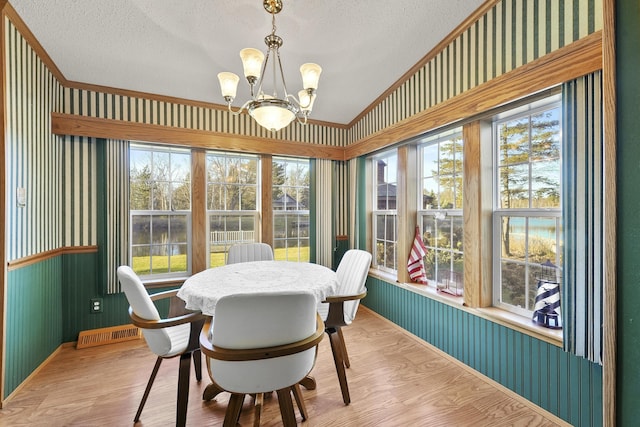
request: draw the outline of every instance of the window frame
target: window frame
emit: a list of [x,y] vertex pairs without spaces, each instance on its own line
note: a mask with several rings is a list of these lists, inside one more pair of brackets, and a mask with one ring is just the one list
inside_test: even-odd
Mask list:
[[[207,255],[206,260],[206,266],[209,268],[225,264],[229,247],[235,243],[261,242],[261,232],[262,180],[262,157],[258,155],[224,151],[207,150],[205,153],[205,189],[206,199],[205,203],[206,215],[206,251]],[[216,157],[228,159],[248,159],[253,160],[257,163],[256,170],[256,180],[254,184],[240,183],[234,183],[234,185],[241,186],[250,186],[255,187],[256,200],[255,201],[255,209],[252,210],[209,209],[210,203],[209,198],[211,185],[222,184],[214,181],[210,181],[208,173],[210,157]],[[224,239],[215,242],[219,245],[225,249],[222,251],[224,262],[220,264],[212,265],[212,259],[215,254],[211,252],[213,243],[211,237],[213,232],[211,228],[212,217],[217,217],[225,218],[224,227],[225,236],[228,234],[226,217],[237,217],[241,225],[243,217],[253,217],[253,240],[247,239],[234,240]],[[228,177],[228,172],[227,165],[225,165],[225,173]]]
[[[458,126],[447,131],[436,133],[420,140],[417,146],[417,166],[418,170],[417,179],[418,197],[416,201],[417,207],[417,222],[420,228],[423,241],[427,249],[425,259],[425,268],[429,285],[444,292],[451,293],[457,297],[462,297],[462,292],[464,285],[464,219],[463,215],[464,147],[463,128]],[[427,208],[424,203],[425,180],[433,179],[437,182],[441,175],[446,176],[450,175],[453,180],[460,179],[461,183],[458,187],[454,185],[454,204],[452,208],[441,207],[439,203],[440,190],[437,196],[438,202],[435,208]],[[450,247],[446,249],[430,244],[429,239],[425,239],[426,234],[425,223],[428,218],[432,218],[436,232],[440,230],[439,221],[448,221],[450,237],[456,235],[456,219],[460,224],[460,237],[459,241],[462,245],[462,251],[454,248],[455,242],[453,238],[449,239]],[[453,174],[440,174],[441,154],[441,144],[451,141],[459,138],[460,148],[459,153],[461,163],[459,169],[454,167]],[[432,251],[437,255],[441,252],[449,253],[449,269],[445,272],[439,271],[439,262],[435,262],[433,275],[429,275],[429,266],[426,259]],[[438,171],[434,174],[425,175],[424,152],[427,147],[437,146]],[[453,159],[456,163],[458,150],[455,150]],[[462,266],[459,270],[455,268],[456,261]],[[458,206],[458,196],[460,201]]]
[[[400,262],[398,259],[398,240],[399,236],[398,221],[398,199],[397,195],[398,183],[398,165],[399,157],[397,148],[384,151],[370,157],[369,162],[371,166],[371,172],[370,179],[372,191],[371,229],[372,231],[371,239],[372,249],[372,266],[380,271],[397,275]],[[396,191],[395,209],[388,209],[388,193],[387,196],[387,209],[379,209],[378,191],[380,175],[378,165],[379,161],[390,158],[395,156],[395,176],[392,182],[384,181],[385,184],[395,185]],[[384,218],[385,230],[385,237],[383,245],[384,264],[378,264],[378,243],[380,239],[378,237],[378,220],[380,217]],[[386,262],[387,248],[393,246],[393,269]],[[391,220],[394,229],[393,234],[393,240],[386,239],[389,220]]]
[[[311,161],[307,158],[283,156],[272,156],[272,177],[271,184],[272,204],[271,208],[273,217],[272,226],[272,230],[274,255],[277,260],[281,258],[279,249],[284,249],[284,256],[283,260],[298,262],[311,262],[311,210],[309,205],[306,209],[300,209],[300,200],[296,199],[296,209],[286,210],[286,198],[284,201],[285,209],[275,209],[275,196],[278,188],[292,188],[296,189],[296,195],[300,195],[300,191],[306,191],[307,195],[308,204],[311,204]],[[282,184],[275,185],[273,178],[277,163],[294,164],[306,164],[308,186],[294,186],[287,183],[288,177],[287,172],[288,168],[285,165],[285,182]],[[297,218],[297,223],[295,235],[289,235],[289,216],[293,216]],[[286,229],[283,237],[277,237],[282,234],[277,229],[277,224],[283,217]],[[301,230],[305,227],[300,227],[300,224],[305,222],[303,218],[306,218],[306,237]],[[293,248],[297,248],[297,258],[289,257],[290,252],[296,252]],[[303,257],[303,248],[307,247],[307,258]],[[283,191],[283,194],[292,197],[287,191]],[[292,246],[288,245],[291,241],[296,243]],[[302,245],[306,240],[306,246]],[[282,247],[279,245],[283,243]]]
[[[129,148],[130,152],[135,151],[144,151],[152,153],[165,153],[169,154],[169,160],[171,164],[171,153],[182,154],[187,154],[189,157],[188,180],[184,183],[188,183],[189,193],[189,209],[174,210],[171,202],[168,210],[144,209],[129,209],[129,263],[139,276],[146,280],[166,279],[187,276],[191,274],[192,260],[192,217],[193,197],[191,189],[192,174],[191,165],[192,153],[190,149],[178,147],[169,147],[161,145],[137,143],[131,143]],[[171,255],[166,255],[168,272],[160,273],[153,273],[153,257],[151,249],[154,246],[152,230],[148,243],[134,243],[134,217],[150,217],[149,222],[151,228],[154,223],[153,218],[165,216],[170,217],[185,217],[185,241],[180,244],[186,245],[186,267],[184,271],[171,271]],[[135,248],[140,248],[147,246],[150,248],[149,270],[151,274],[146,274],[135,270],[134,256]],[[131,184],[131,164],[129,167],[129,181]],[[166,182],[170,185],[175,182],[180,182],[171,180]],[[171,221],[168,218],[168,226],[170,230]],[[173,173],[173,169],[170,166],[170,177]],[[149,203],[153,204],[153,200],[151,196]],[[153,172],[153,164],[151,167]]]
[[[562,107],[560,94],[555,94],[503,112],[493,117],[491,133],[493,154],[492,166],[493,172],[492,240],[492,269],[493,273],[492,300],[492,305],[497,308],[521,316],[531,318],[534,311],[534,302],[529,300],[531,295],[535,301],[535,284],[530,276],[538,268],[543,271],[542,263],[531,261],[529,249],[529,219],[536,218],[555,218],[555,258],[553,262],[557,269],[555,273],[556,279],[561,283],[562,271],[562,203],[563,199],[562,188]],[[529,117],[529,122],[532,115],[555,109],[559,112],[557,131],[559,140],[558,151],[559,172],[557,176],[557,188],[559,196],[559,205],[553,208],[545,207],[532,207],[532,184],[528,188],[528,207],[508,208],[501,207],[500,162],[499,138],[498,134],[500,125],[507,122]],[[520,260],[502,257],[502,220],[508,217],[523,218],[525,222],[524,240],[525,254],[525,260]],[[523,266],[525,279],[524,290],[525,303],[524,307],[503,302],[503,287],[502,264],[506,258],[509,262]],[[531,164],[536,162],[529,157],[527,162],[528,168],[528,181],[532,183]],[[531,148],[531,130],[529,126],[529,148]]]

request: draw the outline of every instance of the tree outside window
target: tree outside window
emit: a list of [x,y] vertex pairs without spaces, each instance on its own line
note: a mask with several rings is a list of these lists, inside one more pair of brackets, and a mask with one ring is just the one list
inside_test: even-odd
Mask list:
[[494,125],[497,165],[496,169],[497,195],[495,218],[496,237],[494,241],[497,263],[494,269],[498,276],[498,285],[494,297],[494,304],[529,316],[534,307],[538,279],[552,275],[555,280],[560,281],[562,260],[561,219],[561,107],[557,101],[543,106],[502,116]]
[[425,257],[425,268],[428,280],[442,290],[458,296],[462,294],[463,284],[463,229],[462,206],[463,195],[462,191],[463,179],[463,143],[461,129],[457,129],[429,137],[419,146],[420,180],[421,190],[418,211],[423,239],[427,249]]

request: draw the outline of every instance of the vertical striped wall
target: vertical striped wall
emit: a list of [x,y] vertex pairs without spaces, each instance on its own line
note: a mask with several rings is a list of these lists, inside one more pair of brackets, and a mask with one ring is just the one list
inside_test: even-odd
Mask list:
[[566,352],[561,348],[474,315],[459,308],[445,304],[375,278],[369,277],[367,281],[368,294],[362,303],[398,325],[532,402],[575,426],[602,426],[602,367]]
[[350,130],[350,141],[355,142],[407,118],[432,107],[597,31],[602,29],[602,0],[502,0],[454,40],[372,110],[358,121]]
[[96,162],[97,149],[95,139],[75,136],[64,136],[63,166],[61,171],[64,183],[64,234],[63,243],[66,247],[97,245],[97,198],[96,177],[97,169]]
[[105,234],[106,240],[105,244],[100,246],[106,247],[106,287],[107,293],[117,293],[121,292],[119,281],[115,273],[118,267],[129,263],[129,173],[124,174],[120,171],[129,171],[129,142],[120,140],[106,140],[105,145],[105,176],[106,216],[105,220],[106,224]]
[[277,132],[271,132],[260,126],[247,114],[233,115],[226,110],[147,99],[121,95],[117,95],[66,87],[64,91],[64,113],[149,124],[233,134],[263,138],[272,138],[334,146],[345,146],[347,131],[342,128],[325,126],[311,123],[303,126],[296,122]]
[[333,266],[333,250],[335,244],[333,206],[334,206],[333,169],[333,161],[325,159],[314,159],[315,166],[314,168],[315,176],[315,227],[316,263],[332,268]]
[[[61,237],[63,197],[61,174],[62,166],[62,142],[50,132],[50,113],[57,110],[62,101],[62,91],[59,83],[7,18],[5,18],[5,32],[3,36],[6,52],[6,168],[7,210],[6,215],[7,261],[59,248],[62,242]],[[17,206],[16,189],[20,187],[26,189],[26,203],[23,208]]]

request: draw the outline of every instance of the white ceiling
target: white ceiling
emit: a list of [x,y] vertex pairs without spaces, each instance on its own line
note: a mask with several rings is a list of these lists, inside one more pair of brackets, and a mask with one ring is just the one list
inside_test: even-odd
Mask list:
[[[234,105],[239,106],[249,98],[248,86],[242,77],[242,65],[238,53],[243,47],[254,47],[266,52],[263,38],[271,32],[271,15],[265,11],[260,0],[8,0],[68,80],[78,82],[163,95],[191,100],[224,104],[216,77],[219,71],[232,71],[242,78]],[[304,62],[316,62],[323,67],[312,118],[335,123],[349,123],[482,4],[484,0],[283,0],[283,10],[276,17],[277,34],[285,40],[280,50],[288,90],[294,94],[302,87],[298,67]]]

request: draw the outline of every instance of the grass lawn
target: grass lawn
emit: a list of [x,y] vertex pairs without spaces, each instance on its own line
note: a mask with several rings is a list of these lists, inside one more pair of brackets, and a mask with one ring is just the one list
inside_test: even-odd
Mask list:
[[[153,256],[153,274],[160,274],[169,272],[169,258],[171,261],[171,272],[183,272],[187,271],[186,260],[186,255],[176,255],[172,256]],[[294,248],[280,248],[274,250],[274,256],[275,260],[283,260],[309,262],[309,247]],[[142,276],[151,274],[150,267],[150,257],[134,257],[132,268],[137,274]],[[225,265],[225,252],[210,253],[210,267],[215,267]]]

